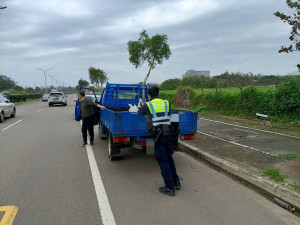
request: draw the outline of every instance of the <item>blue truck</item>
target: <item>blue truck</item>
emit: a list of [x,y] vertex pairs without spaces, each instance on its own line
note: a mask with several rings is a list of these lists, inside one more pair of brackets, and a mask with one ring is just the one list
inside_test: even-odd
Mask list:
[[[134,105],[138,105],[142,98],[142,91],[145,90],[145,96],[147,96],[148,87],[138,84],[113,84],[107,82],[106,87],[103,91],[99,103],[106,108],[100,111],[100,116],[98,129],[98,133],[101,140],[108,140],[108,152],[109,160],[116,160],[121,153],[121,149],[133,146],[142,149],[144,149],[153,147],[153,141],[147,129],[146,120],[146,116],[135,112],[129,112],[129,104]],[[174,148],[178,148],[178,137],[187,140],[194,139],[197,128],[197,112],[184,110],[171,110],[171,118],[173,141]],[[148,97],[145,98],[148,102]]]

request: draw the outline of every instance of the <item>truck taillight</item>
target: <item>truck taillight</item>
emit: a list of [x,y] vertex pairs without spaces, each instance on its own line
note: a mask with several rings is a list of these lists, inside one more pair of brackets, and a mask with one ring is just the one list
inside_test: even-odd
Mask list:
[[195,137],[195,135],[184,135],[183,138],[185,140],[193,140]]
[[113,139],[113,143],[122,143],[127,142],[127,137],[114,137]]
[[142,147],[146,147],[146,141],[138,141],[138,145],[141,145]]
[[62,96],[63,99],[66,97]]

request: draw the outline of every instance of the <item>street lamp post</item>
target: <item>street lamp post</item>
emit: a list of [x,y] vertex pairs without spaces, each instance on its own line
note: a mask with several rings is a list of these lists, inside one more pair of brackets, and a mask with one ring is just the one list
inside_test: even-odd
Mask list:
[[58,75],[52,75],[54,76],[49,75],[47,76],[51,77],[52,81],[52,87],[54,87],[53,82],[54,77]]
[[57,83],[59,79],[55,79],[56,83],[56,87],[58,91],[58,84]]
[[35,68],[35,69],[43,71],[45,78],[46,94],[48,92],[47,89],[46,75],[47,77],[46,72],[47,71],[55,68],[49,68],[45,70],[39,68]]

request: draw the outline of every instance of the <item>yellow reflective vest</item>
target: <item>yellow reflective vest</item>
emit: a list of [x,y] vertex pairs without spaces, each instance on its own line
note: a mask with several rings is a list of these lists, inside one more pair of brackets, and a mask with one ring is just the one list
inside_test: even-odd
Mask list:
[[169,112],[169,102],[166,100],[164,100],[157,98],[146,103],[153,117],[152,120],[153,127],[154,126],[164,125],[163,124],[169,125],[171,124]]

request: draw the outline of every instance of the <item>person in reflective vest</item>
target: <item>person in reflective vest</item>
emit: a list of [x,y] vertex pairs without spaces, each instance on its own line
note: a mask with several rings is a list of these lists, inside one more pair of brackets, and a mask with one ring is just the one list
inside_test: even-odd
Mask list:
[[150,101],[143,105],[138,111],[138,113],[147,115],[147,121],[151,120],[151,126],[147,126],[147,128],[151,134],[153,139],[154,139],[155,157],[159,165],[161,172],[165,185],[164,187],[160,187],[159,190],[161,193],[166,194],[170,196],[175,196],[175,189],[178,190],[181,188],[179,178],[177,174],[175,164],[172,156],[173,154],[173,147],[171,129],[171,122],[170,117],[171,113],[171,107],[168,101],[158,98],[159,92],[159,88],[154,86],[148,89],[148,97]]

